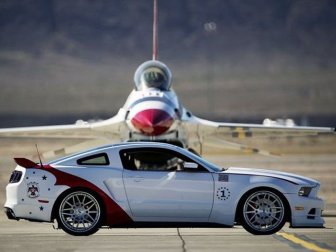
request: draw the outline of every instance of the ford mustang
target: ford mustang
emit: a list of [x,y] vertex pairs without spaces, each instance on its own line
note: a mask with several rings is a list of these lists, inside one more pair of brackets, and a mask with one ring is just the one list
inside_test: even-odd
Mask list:
[[73,235],[89,235],[104,227],[171,226],[221,226],[230,227],[240,224],[251,234],[272,234],[280,230],[289,221],[291,227],[323,227],[324,221],[321,216],[324,205],[324,201],[316,196],[320,187],[319,182],[302,176],[269,170],[238,168],[221,168],[184,149],[169,144],[140,142],[138,143],[124,143],[100,147],[53,161],[47,164],[37,163],[24,158],[15,158],[17,165],[6,188],[5,211],[9,219],[23,219],[44,222],[53,222],[57,220],[58,226],[66,232]]

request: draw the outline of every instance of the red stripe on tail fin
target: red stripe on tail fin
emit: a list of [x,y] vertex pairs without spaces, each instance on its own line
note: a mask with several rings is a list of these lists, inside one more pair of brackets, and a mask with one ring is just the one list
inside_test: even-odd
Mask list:
[[158,58],[158,15],[157,4],[157,0],[154,0],[153,7],[153,60],[157,60]]

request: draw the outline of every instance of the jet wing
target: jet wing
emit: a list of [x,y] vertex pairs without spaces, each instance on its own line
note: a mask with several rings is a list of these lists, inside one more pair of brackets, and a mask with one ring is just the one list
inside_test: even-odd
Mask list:
[[12,137],[19,138],[21,137],[26,138],[65,138],[82,139],[107,138],[111,138],[119,136],[120,128],[124,124],[124,119],[123,112],[119,112],[117,115],[109,119],[92,123],[81,121],[71,125],[60,125],[46,126],[26,127],[8,128],[4,128],[0,129],[0,137],[4,137],[8,138]]
[[212,121],[202,119],[194,116],[190,122],[197,125],[198,130],[203,136],[216,135],[218,134],[226,138],[237,138],[260,137],[285,137],[306,136],[326,134],[335,134],[335,128],[321,127],[315,127],[295,126],[291,127],[287,126],[267,126],[260,124],[251,124],[229,123],[214,122]]
[[45,126],[29,127],[7,128],[0,129],[0,137],[6,137],[11,138],[9,137],[34,138],[69,138],[90,139],[96,136],[96,132],[92,131],[92,124],[86,123],[81,124],[77,123],[72,125],[63,125]]
[[335,135],[335,128],[321,127],[307,127],[295,126],[291,127],[285,126],[267,126],[260,124],[223,123],[206,120],[193,116],[188,120],[183,121],[183,125],[188,131],[188,132],[197,136],[203,147],[209,147],[219,151],[223,149],[228,149],[240,151],[244,153],[258,153],[264,155],[278,156],[279,155],[286,152],[290,152],[288,145],[293,145],[300,146],[296,149],[312,149],[308,144],[302,144],[303,140],[319,138],[320,136]]
[[121,131],[125,124],[125,116],[122,108],[117,115],[109,119],[91,123],[80,121],[71,125],[62,125],[44,126],[30,127],[4,128],[0,129],[0,136],[1,142],[0,147],[3,152],[7,150],[11,153],[16,153],[21,154],[26,152],[32,154],[31,151],[34,150],[32,143],[38,143],[38,146],[44,159],[52,159],[56,157],[77,152],[90,147],[105,144],[109,144],[120,141]]

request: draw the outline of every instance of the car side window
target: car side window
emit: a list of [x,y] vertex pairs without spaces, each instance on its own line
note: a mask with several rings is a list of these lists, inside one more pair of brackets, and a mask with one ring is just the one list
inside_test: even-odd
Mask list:
[[186,162],[196,162],[189,158],[180,154],[176,152],[164,149],[154,148],[140,148],[136,149],[129,149],[121,151],[120,154],[124,169],[132,170],[147,171],[177,171],[200,172],[208,172],[207,170],[199,165],[197,169],[184,169],[183,164]]
[[98,153],[100,154],[96,154],[84,157],[77,160],[77,164],[80,165],[109,165],[110,163],[108,156],[106,153]]

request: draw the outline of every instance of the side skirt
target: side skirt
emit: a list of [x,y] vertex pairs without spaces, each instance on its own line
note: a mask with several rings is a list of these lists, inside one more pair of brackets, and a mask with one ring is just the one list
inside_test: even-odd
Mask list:
[[134,222],[126,225],[101,226],[103,227],[101,228],[197,228],[201,227],[206,228],[230,228],[234,226],[232,226],[214,223],[191,223],[185,222],[187,223],[181,222]]

